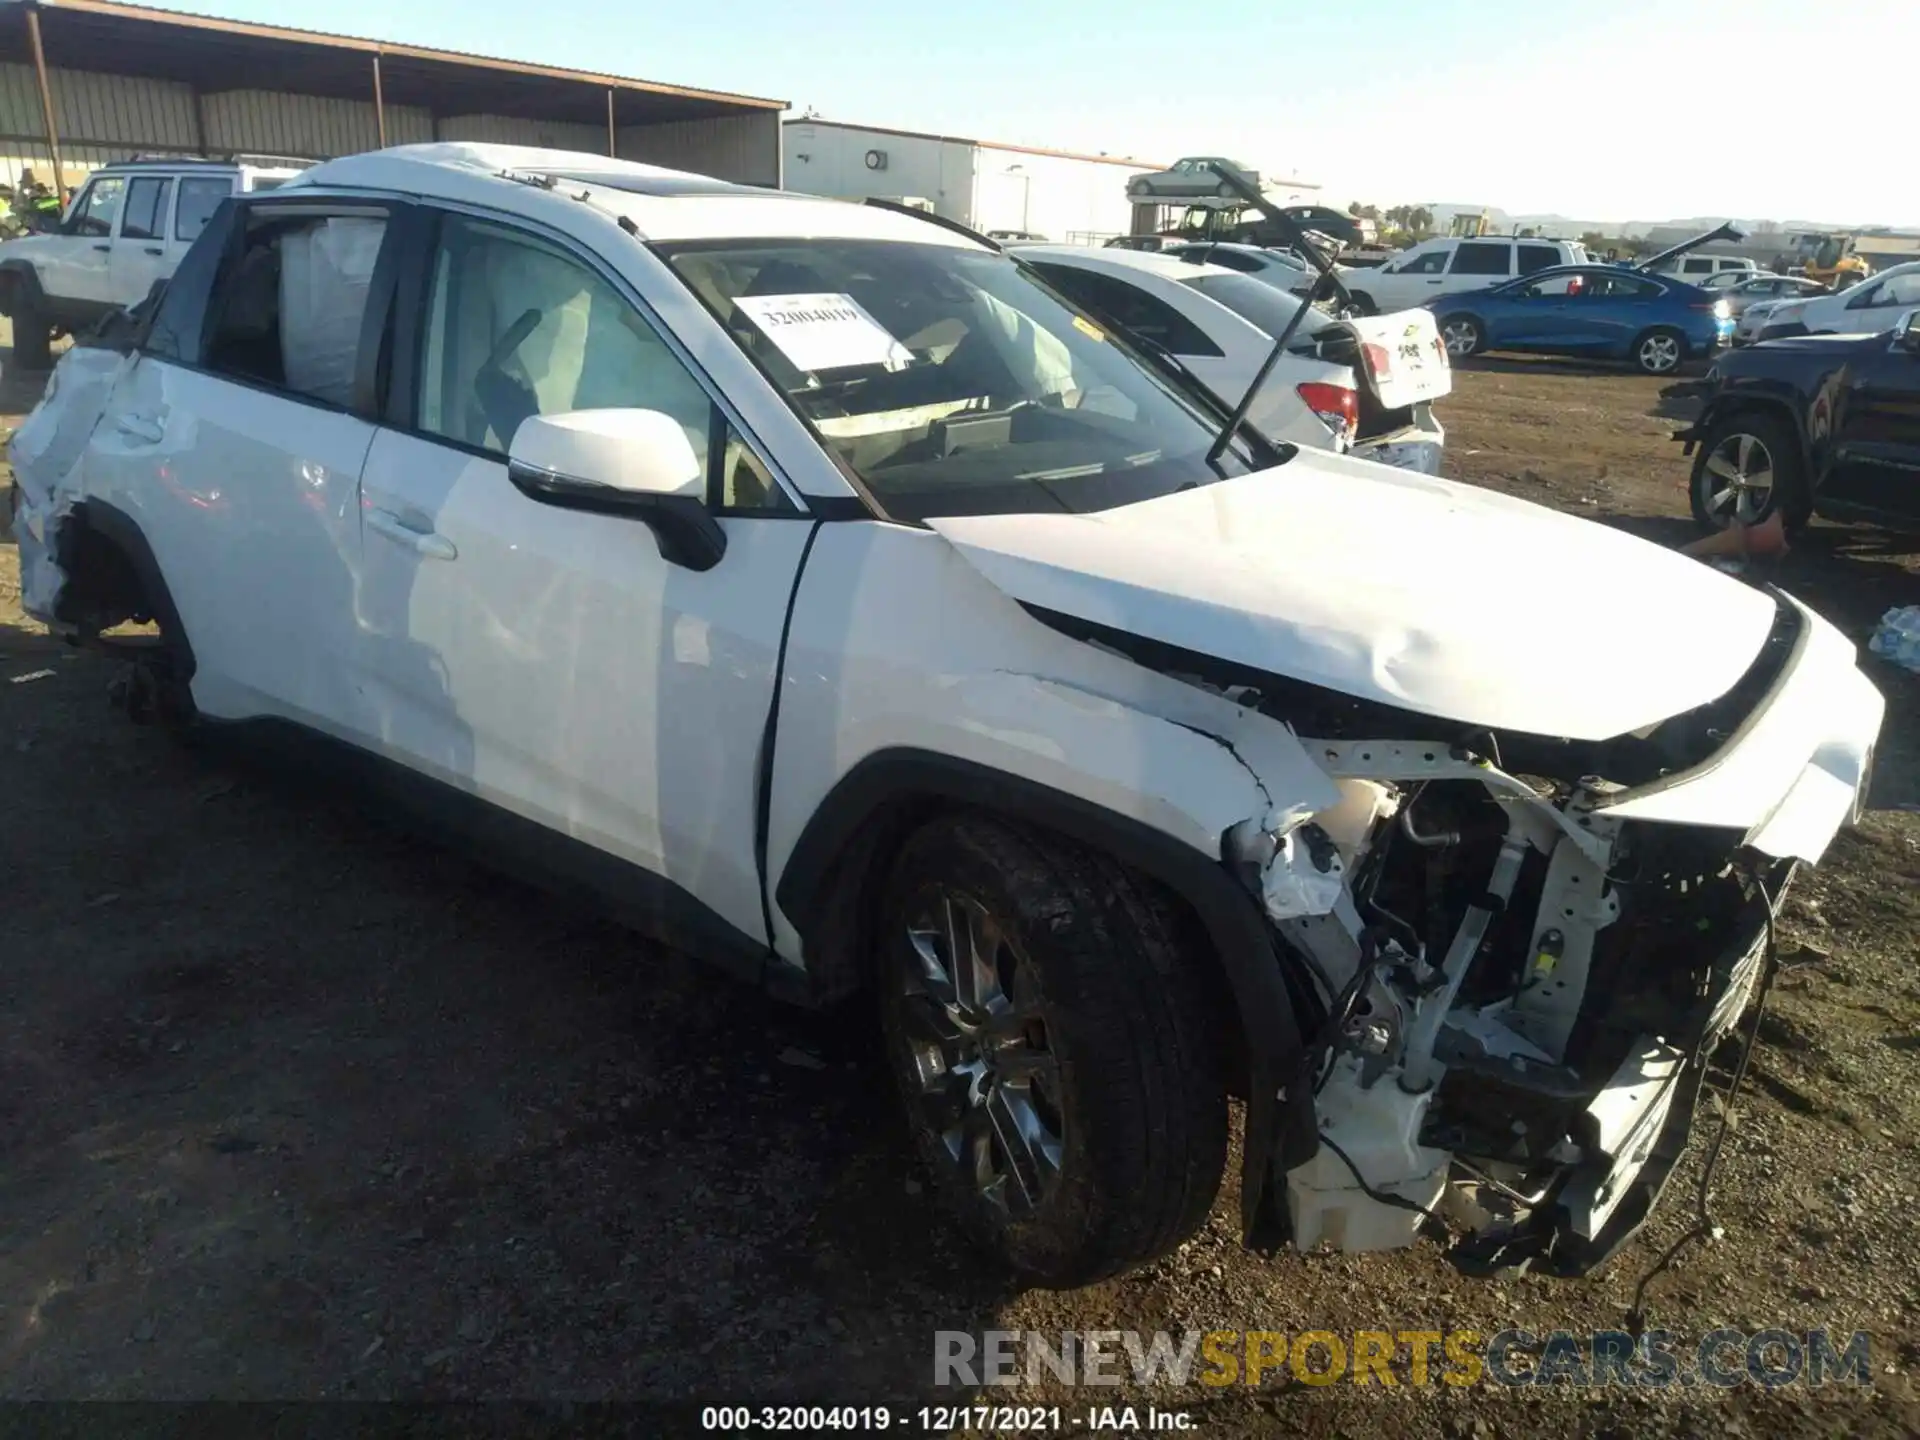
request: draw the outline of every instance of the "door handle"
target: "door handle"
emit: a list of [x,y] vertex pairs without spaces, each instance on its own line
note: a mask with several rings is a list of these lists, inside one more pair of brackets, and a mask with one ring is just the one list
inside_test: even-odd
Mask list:
[[130,414],[121,414],[115,422],[116,430],[124,437],[143,444],[156,445],[164,440],[164,429],[159,418]]
[[164,254],[164,247],[156,246],[148,246],[143,248],[145,254],[152,256],[160,256]]
[[95,251],[106,252],[110,251],[111,247],[110,243],[95,243],[92,247]]
[[445,537],[429,530],[416,529],[392,512],[375,508],[367,512],[367,524],[377,532],[425,558],[451,560],[457,557],[457,547]]

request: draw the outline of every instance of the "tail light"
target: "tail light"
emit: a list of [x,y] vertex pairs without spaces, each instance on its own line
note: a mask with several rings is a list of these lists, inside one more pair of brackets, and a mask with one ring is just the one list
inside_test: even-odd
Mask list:
[[1320,382],[1306,382],[1297,386],[1297,392],[1303,401],[1332,432],[1340,448],[1350,445],[1357,430],[1359,404],[1357,391],[1351,388]]

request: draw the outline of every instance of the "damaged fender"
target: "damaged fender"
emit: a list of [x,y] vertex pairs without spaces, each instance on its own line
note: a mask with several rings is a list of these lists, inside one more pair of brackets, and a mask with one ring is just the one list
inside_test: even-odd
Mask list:
[[8,452],[16,489],[14,527],[19,551],[23,610],[42,622],[59,629],[60,600],[67,580],[59,565],[61,532],[85,493],[80,463],[109,394],[134,357],[106,349],[78,345],[64,355],[52,373],[39,403],[11,439]]

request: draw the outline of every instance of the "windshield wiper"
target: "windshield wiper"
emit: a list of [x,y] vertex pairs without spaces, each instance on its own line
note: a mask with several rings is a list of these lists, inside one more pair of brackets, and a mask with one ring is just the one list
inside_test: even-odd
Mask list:
[[1259,434],[1245,422],[1253,401],[1309,310],[1321,298],[1323,286],[1341,298],[1344,307],[1352,305],[1352,296],[1333,268],[1338,255],[1326,257],[1291,218],[1269,201],[1237,168],[1219,161],[1210,161],[1207,166],[1248,204],[1258,209],[1316,269],[1318,276],[1282,330],[1240,401],[1235,405],[1224,428],[1217,435],[1205,458],[1211,465],[1217,462],[1237,432]]

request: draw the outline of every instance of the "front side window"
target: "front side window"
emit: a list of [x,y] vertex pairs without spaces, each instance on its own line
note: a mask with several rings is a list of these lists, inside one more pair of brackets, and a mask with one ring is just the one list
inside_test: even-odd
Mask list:
[[896,519],[962,514],[1101,510],[1247,472],[1252,458],[1236,443],[1211,465],[1205,457],[1223,420],[1209,402],[1179,390],[1127,346],[1126,339],[1003,254],[936,243],[857,239],[739,239],[658,246],[660,253],[837,457]]
[[1503,243],[1468,242],[1460,245],[1455,253],[1450,273],[1458,275],[1503,276],[1510,274],[1512,245]]
[[712,501],[727,510],[791,508],[762,465],[726,423],[700,383],[635,306],[594,270],[567,252],[530,234],[463,217],[444,218],[433,269],[423,338],[415,424],[422,431],[505,457],[521,423],[529,417],[590,409],[639,408],[662,412],[679,423],[712,484]]
[[206,368],[252,384],[268,387],[344,409],[351,407],[372,275],[387,228],[383,214],[283,217],[257,212],[246,216],[246,239],[222,265],[208,301],[209,327],[202,362]]
[[142,177],[131,181],[123,215],[121,234],[124,238],[147,240],[163,240],[168,202],[173,182],[169,179]]
[[1881,305],[1904,306],[1920,305],[1920,273],[1906,273],[1889,277],[1885,283],[1882,294],[1877,303]]
[[1396,273],[1426,275],[1440,274],[1444,271],[1449,256],[1446,250],[1436,250],[1425,253],[1402,265]]
[[221,203],[232,193],[232,182],[224,177],[187,177],[181,179],[174,226],[174,239],[189,242],[197,238]]
[[64,227],[68,234],[99,237],[107,237],[113,234],[125,194],[126,180],[119,176],[100,176],[93,179],[74,207]]

